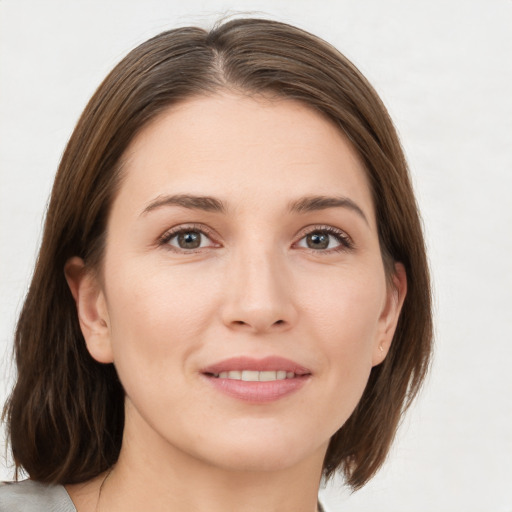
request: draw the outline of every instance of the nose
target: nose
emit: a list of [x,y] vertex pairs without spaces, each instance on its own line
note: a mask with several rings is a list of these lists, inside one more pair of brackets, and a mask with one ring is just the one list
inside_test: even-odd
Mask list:
[[226,280],[225,298],[222,308],[222,319],[225,325],[231,329],[257,334],[269,332],[288,330],[296,323],[298,316],[293,299],[293,284],[290,278],[290,272],[283,260],[271,251],[250,251],[246,250],[237,255],[231,263],[229,272],[229,276]]

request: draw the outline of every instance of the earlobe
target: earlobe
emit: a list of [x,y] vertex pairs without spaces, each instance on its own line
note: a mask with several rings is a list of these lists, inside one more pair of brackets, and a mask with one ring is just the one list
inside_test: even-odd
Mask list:
[[379,331],[373,353],[372,365],[375,366],[383,362],[390,348],[391,344],[398,322],[400,314],[407,292],[407,278],[405,268],[402,263],[395,263],[395,269],[392,278],[392,283],[388,287],[386,303],[379,319]]
[[101,363],[113,363],[108,312],[104,293],[98,281],[93,272],[88,271],[83,260],[78,257],[73,257],[66,262],[64,271],[67,282],[75,301],[81,330],[89,352],[94,359]]

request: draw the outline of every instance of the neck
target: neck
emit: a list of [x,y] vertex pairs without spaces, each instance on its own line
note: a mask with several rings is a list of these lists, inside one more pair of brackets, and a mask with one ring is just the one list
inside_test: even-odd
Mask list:
[[150,429],[146,432],[137,425],[126,422],[124,438],[119,460],[103,486],[99,510],[111,512],[149,509],[157,512],[171,510],[189,510],[215,512],[234,510],[238,512],[315,512],[317,508],[317,498],[321,475],[321,469],[326,447],[321,447],[309,457],[287,467],[258,468],[229,467],[219,467],[184,452],[154,436]]

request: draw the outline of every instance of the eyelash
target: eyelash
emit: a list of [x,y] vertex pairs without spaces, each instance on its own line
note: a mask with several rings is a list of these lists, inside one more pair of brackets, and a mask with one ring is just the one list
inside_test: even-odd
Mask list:
[[[302,232],[300,237],[294,245],[303,240],[306,236],[317,233],[327,234],[334,237],[340,245],[331,249],[321,249],[303,248],[314,254],[325,253],[329,254],[352,250],[354,246],[352,239],[343,231],[331,226],[320,225],[313,226]],[[189,224],[191,225],[180,226],[172,229],[166,232],[158,239],[158,246],[165,246],[174,252],[191,254],[199,252],[205,248],[190,249],[190,250],[173,247],[169,243],[173,238],[183,233],[192,232],[196,232],[206,236],[213,241],[214,237],[213,233],[205,225]]]

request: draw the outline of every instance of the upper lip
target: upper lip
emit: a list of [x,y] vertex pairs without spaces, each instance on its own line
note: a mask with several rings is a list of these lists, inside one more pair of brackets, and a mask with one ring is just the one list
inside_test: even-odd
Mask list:
[[277,356],[269,356],[262,358],[258,358],[243,356],[223,360],[208,366],[202,369],[200,373],[207,374],[219,374],[223,372],[248,370],[255,371],[277,371],[282,370],[295,373],[297,375],[306,375],[311,374],[311,371],[303,366],[291,360]]

